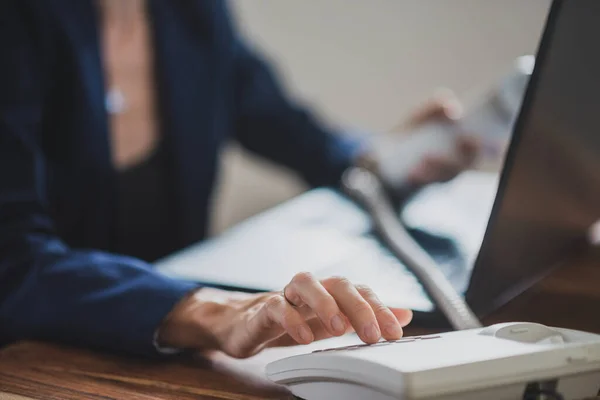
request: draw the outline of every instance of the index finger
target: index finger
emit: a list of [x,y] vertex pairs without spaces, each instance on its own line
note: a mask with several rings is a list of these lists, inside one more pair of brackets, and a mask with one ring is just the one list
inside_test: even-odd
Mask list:
[[359,292],[356,287],[345,278],[341,277],[332,277],[321,282],[327,290],[333,297],[361,340],[366,343],[376,343],[381,337],[381,330],[379,326],[375,312],[370,304],[363,297]]

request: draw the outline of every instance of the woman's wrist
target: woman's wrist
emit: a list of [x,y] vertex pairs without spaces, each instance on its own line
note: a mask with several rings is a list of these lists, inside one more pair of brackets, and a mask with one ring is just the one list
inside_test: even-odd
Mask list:
[[159,348],[186,350],[218,350],[220,346],[220,338],[223,328],[223,316],[228,314],[227,292],[211,288],[202,288],[190,293],[182,299],[164,319],[158,331],[156,343]]

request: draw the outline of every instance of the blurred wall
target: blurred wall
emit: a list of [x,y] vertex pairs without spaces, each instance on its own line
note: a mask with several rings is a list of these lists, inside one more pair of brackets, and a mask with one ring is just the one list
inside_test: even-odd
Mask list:
[[[324,121],[377,131],[388,130],[402,120],[413,107],[426,100],[438,86],[451,87],[463,100],[475,88],[480,88],[492,83],[508,68],[516,56],[535,53],[551,0],[230,0],[239,28],[276,64],[290,93],[312,107]],[[219,188],[216,193],[212,232],[218,233],[245,218],[290,198],[306,189],[295,176],[232,147],[224,156]]]

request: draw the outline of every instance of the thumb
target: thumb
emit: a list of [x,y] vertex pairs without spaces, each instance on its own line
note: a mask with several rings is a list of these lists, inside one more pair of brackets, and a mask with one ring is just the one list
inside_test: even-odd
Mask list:
[[461,103],[451,90],[447,89],[439,89],[432,98],[420,106],[409,116],[408,120],[404,125],[404,129],[412,129],[431,120],[456,120],[460,118],[463,112]]
[[411,310],[402,308],[391,308],[392,313],[394,314],[398,321],[403,327],[409,325],[413,318],[413,313]]

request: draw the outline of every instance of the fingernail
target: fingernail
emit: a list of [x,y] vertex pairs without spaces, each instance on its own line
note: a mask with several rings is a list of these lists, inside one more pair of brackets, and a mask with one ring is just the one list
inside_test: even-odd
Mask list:
[[370,324],[365,327],[364,333],[367,340],[372,341],[374,342],[379,340],[380,338],[380,332],[378,328],[375,324]]
[[385,329],[386,335],[392,338],[399,338],[403,335],[403,331],[399,324],[393,324],[395,323],[387,325]]
[[334,332],[342,334],[345,330],[345,325],[343,320],[339,315],[335,315],[331,320],[331,324],[334,331]]
[[309,343],[313,341],[313,335],[311,331],[306,327],[301,325],[298,329],[298,333],[301,339],[304,343]]

